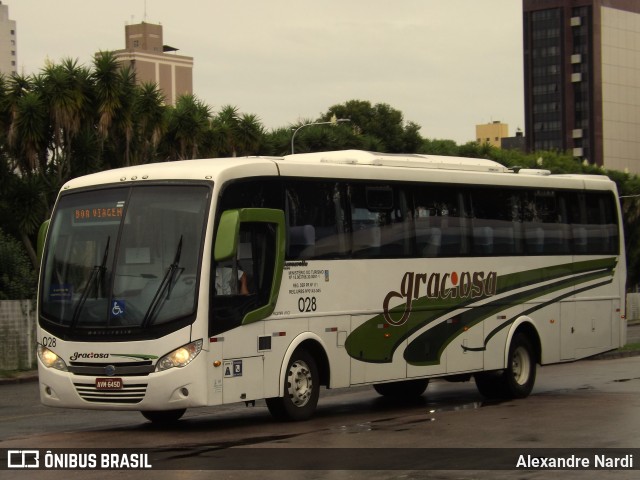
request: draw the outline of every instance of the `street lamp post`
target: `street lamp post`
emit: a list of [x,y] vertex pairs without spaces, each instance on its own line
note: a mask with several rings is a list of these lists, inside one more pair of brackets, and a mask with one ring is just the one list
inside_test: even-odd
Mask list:
[[294,154],[294,143],[295,137],[299,130],[303,129],[302,128],[314,125],[337,125],[338,123],[349,122],[352,120],[348,119],[338,119],[334,114],[330,121],[318,122],[313,122],[302,125],[295,129],[292,135],[291,142],[291,154]]

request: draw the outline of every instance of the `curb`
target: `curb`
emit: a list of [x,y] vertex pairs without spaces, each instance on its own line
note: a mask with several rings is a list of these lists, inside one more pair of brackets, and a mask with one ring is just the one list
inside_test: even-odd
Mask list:
[[38,380],[38,374],[37,370],[33,370],[35,371],[30,371],[22,372],[18,374],[14,377],[4,378],[0,378],[0,386],[10,384],[18,384],[34,382]]
[[595,355],[597,356],[587,358],[587,360],[605,360],[625,358],[631,357],[640,356],[640,350],[635,350],[633,351],[614,351],[608,352],[601,354]]

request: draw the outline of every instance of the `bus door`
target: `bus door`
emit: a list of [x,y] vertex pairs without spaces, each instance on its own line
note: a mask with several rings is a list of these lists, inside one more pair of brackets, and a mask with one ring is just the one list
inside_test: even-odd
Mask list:
[[278,210],[249,208],[225,211],[221,217],[216,239],[214,254],[214,267],[215,285],[212,285],[210,335],[219,345],[215,360],[222,361],[221,379],[217,379],[217,385],[222,384],[223,403],[257,399],[264,397],[264,352],[271,349],[271,345],[261,345],[264,334],[264,319],[268,318],[274,310],[280,285],[284,260],[284,213]]

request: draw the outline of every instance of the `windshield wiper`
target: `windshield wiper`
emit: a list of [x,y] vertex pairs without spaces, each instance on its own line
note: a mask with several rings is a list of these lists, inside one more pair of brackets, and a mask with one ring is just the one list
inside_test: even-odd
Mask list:
[[181,254],[183,240],[183,236],[181,235],[174,257],[174,261],[168,268],[150,304],[145,314],[141,327],[144,328],[153,323],[157,314],[160,310],[161,300],[165,290],[168,290],[165,300],[170,298],[171,292],[177,272],[183,270],[179,265]]
[[108,256],[110,241],[110,236],[108,236],[101,264],[93,267],[85,288],[77,304],[72,317],[70,328],[73,329],[76,325],[79,319],[83,307],[96,280],[100,282],[96,285],[98,290],[102,281],[102,279],[106,270],[106,264]]

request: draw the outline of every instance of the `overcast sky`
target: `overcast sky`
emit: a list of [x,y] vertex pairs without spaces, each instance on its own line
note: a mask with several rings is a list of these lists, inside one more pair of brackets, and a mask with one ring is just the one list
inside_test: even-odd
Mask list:
[[55,62],[69,56],[90,67],[94,52],[124,48],[124,25],[144,21],[163,24],[164,43],[179,48],[178,54],[194,57],[194,94],[216,111],[227,103],[238,107],[241,112],[257,114],[267,128],[286,127],[302,119],[315,119],[333,105],[356,99],[388,104],[403,112],[405,120],[420,124],[423,138],[452,139],[459,143],[475,140],[475,124],[496,121],[508,122],[510,135],[524,126],[521,0],[145,0],[1,0],[9,9],[9,17],[17,22],[18,58],[19,72],[26,74],[39,72],[47,58]]

